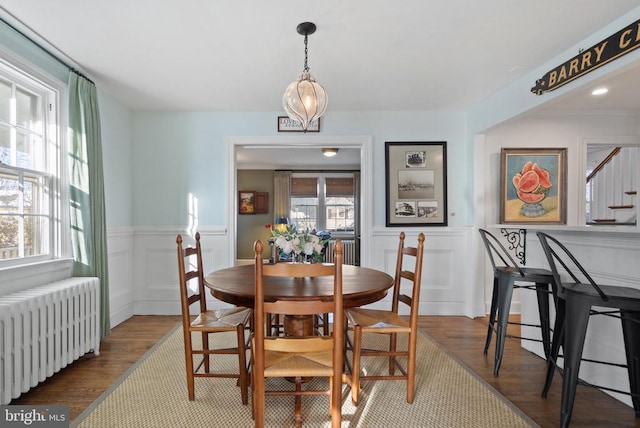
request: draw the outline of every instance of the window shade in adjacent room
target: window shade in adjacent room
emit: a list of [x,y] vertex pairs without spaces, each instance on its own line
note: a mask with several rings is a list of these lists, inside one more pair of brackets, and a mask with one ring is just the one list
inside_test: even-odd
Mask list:
[[318,179],[315,177],[292,177],[291,194],[292,197],[297,197],[301,198],[310,197],[314,198],[318,196]]
[[351,177],[327,177],[325,182],[326,188],[326,197],[351,197],[354,195],[353,178]]

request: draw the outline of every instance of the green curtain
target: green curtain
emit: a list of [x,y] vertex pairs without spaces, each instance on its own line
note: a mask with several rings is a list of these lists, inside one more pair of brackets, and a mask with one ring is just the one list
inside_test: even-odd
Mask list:
[[69,127],[70,209],[72,240],[74,260],[74,276],[90,276],[99,278],[101,287],[100,299],[101,309],[101,338],[110,334],[108,263],[102,151],[100,120],[96,87],[94,83],[72,70],[69,76]]

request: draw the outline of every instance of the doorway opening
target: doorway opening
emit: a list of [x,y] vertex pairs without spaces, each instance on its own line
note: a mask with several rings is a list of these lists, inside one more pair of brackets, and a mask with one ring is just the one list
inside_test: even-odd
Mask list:
[[[266,225],[275,221],[273,211],[261,218],[240,214],[238,208],[238,192],[252,189],[239,188],[238,170],[268,170],[272,171],[280,169],[299,170],[319,170],[318,164],[311,159],[325,147],[338,147],[340,155],[350,153],[356,163],[355,167],[360,170],[360,194],[357,202],[360,206],[360,232],[358,237],[360,251],[360,264],[366,266],[370,259],[369,239],[373,220],[372,181],[372,136],[311,136],[307,135],[302,138],[293,136],[259,137],[229,137],[227,141],[229,166],[228,223],[227,230],[231,238],[229,251],[231,266],[245,262],[246,247],[251,248],[253,240],[258,238],[262,239],[268,232]],[[246,237],[247,221],[250,217],[253,222],[253,228]],[[327,163],[322,171],[331,169]],[[279,160],[275,163],[267,161],[274,158]],[[347,169],[354,169],[353,161]],[[242,251],[238,251],[238,245],[242,245]],[[334,163],[333,170],[337,169]]]

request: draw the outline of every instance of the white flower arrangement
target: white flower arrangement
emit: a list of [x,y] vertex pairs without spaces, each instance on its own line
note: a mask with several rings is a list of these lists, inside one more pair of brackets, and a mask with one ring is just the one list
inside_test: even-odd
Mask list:
[[300,255],[304,255],[306,260],[309,260],[314,263],[322,263],[324,258],[322,251],[328,240],[318,237],[315,232],[310,230],[298,231],[294,225],[287,225],[286,230],[280,230],[272,229],[272,234],[275,239],[275,245],[286,255],[292,254],[295,259]]

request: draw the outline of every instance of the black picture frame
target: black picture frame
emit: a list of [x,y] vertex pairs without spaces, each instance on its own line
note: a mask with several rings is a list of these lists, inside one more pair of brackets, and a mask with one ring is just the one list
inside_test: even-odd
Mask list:
[[448,222],[447,209],[447,173],[446,142],[385,142],[386,209],[386,227],[426,226],[447,226]]
[[306,131],[302,127],[301,123],[286,116],[278,116],[277,129],[278,132],[303,132],[312,133],[320,131],[320,118],[317,119],[310,123]]

